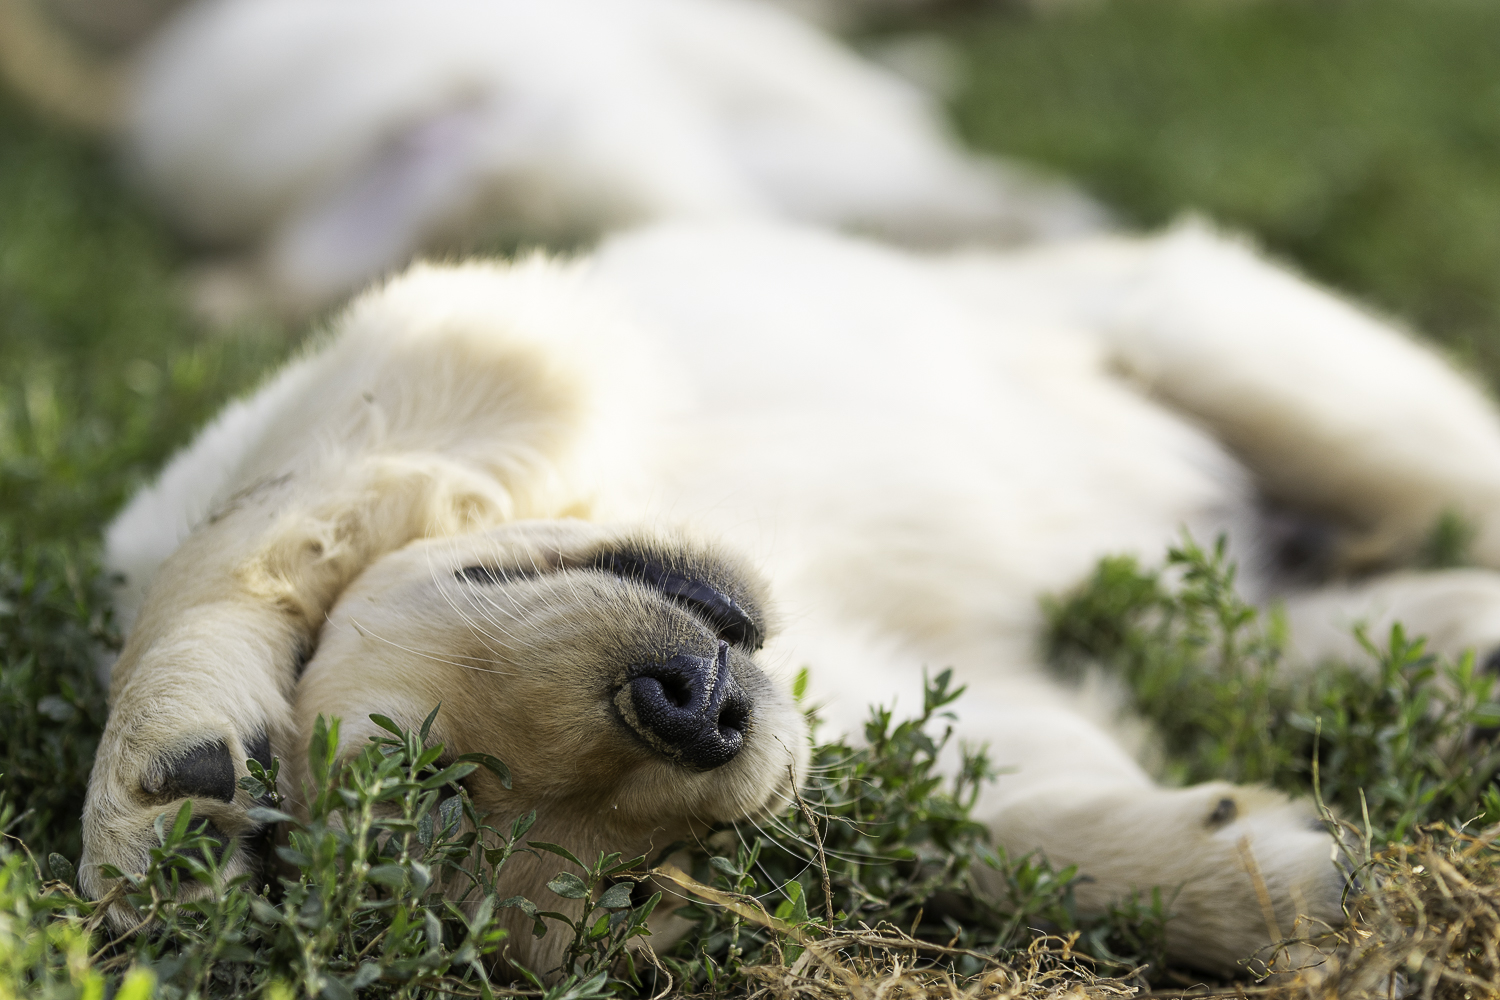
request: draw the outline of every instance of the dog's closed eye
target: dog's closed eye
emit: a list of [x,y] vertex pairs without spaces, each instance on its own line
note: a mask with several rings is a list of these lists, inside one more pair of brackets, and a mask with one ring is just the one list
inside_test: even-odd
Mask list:
[[[665,561],[637,552],[608,551],[595,557],[589,567],[650,587],[671,601],[709,624],[721,640],[750,651],[758,650],[764,643],[763,629],[756,622],[752,612],[722,586],[709,582],[711,572],[667,565]],[[459,569],[454,575],[460,580],[483,585],[497,585],[534,578],[542,574],[538,570],[490,566],[476,564]]]
[[738,601],[697,574],[669,567],[648,557],[633,553],[604,553],[596,560],[596,568],[645,585],[659,591],[670,600],[709,623],[721,640],[751,651],[757,650],[763,645],[764,636],[746,608]]
[[459,570],[454,574],[458,579],[480,584],[500,584],[516,580],[527,579],[539,575],[536,571],[472,565]]

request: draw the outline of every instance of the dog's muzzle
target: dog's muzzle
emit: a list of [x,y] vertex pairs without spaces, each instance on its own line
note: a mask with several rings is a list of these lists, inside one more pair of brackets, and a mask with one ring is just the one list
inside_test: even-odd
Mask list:
[[680,653],[661,663],[640,664],[629,667],[614,700],[623,720],[653,749],[682,766],[699,771],[713,770],[729,762],[740,752],[752,714],[753,701],[736,680],[729,663],[729,644],[720,640],[714,659]]

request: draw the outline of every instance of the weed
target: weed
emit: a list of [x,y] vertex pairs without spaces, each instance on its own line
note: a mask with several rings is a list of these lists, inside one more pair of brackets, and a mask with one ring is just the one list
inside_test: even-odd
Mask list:
[[[694,875],[729,896],[775,906],[769,920],[748,919],[743,908],[714,905],[719,896],[678,912],[699,921],[697,933],[674,952],[668,963],[683,988],[714,991],[769,964],[792,965],[803,957],[804,941],[847,939],[854,952],[872,948],[866,930],[888,935],[880,949],[904,953],[919,944],[946,943],[953,953],[929,953],[915,968],[939,966],[965,977],[989,971],[997,961],[1022,958],[1042,933],[1070,936],[1075,952],[1123,974],[1142,966],[1160,967],[1167,908],[1161,897],[1125,900],[1106,916],[1085,920],[1076,910],[1072,891],[1079,874],[1075,868],[1056,869],[1037,853],[1010,858],[969,815],[981,787],[996,776],[982,747],[960,747],[958,772],[950,777],[937,766],[953,734],[954,707],[963,692],[947,669],[925,681],[921,715],[898,721],[889,707],[874,706],[859,745],[840,739],[816,745],[802,799],[780,815],[711,840],[709,848],[725,851],[702,859]],[[997,899],[980,893],[973,874],[980,865],[993,870],[1004,888]]]
[[1367,813],[1378,841],[1396,843],[1424,824],[1441,821],[1457,825],[1500,820],[1500,802],[1490,784],[1500,764],[1492,732],[1500,717],[1493,674],[1476,668],[1472,653],[1450,663],[1426,651],[1424,642],[1394,625],[1381,646],[1360,632],[1367,663],[1281,670],[1286,631],[1276,613],[1263,613],[1235,594],[1233,566],[1227,562],[1222,541],[1209,551],[1186,539],[1167,554],[1166,573],[1143,569],[1129,556],[1104,559],[1086,584],[1065,598],[1048,602],[1052,656],[1066,674],[1096,667],[1124,678],[1136,711],[1152,722],[1166,745],[1169,779],[1181,783],[1217,779],[1270,784],[1294,794],[1309,794],[1316,762],[1323,796],[1342,815],[1356,819]]

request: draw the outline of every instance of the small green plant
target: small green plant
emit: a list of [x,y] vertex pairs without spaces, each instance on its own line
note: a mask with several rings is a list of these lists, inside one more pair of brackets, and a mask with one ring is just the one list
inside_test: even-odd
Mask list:
[[1286,629],[1276,614],[1263,612],[1239,598],[1222,541],[1209,551],[1186,539],[1168,552],[1165,572],[1144,569],[1128,557],[1105,558],[1082,588],[1048,605],[1052,657],[1060,670],[1075,677],[1085,669],[1103,669],[1124,679],[1136,711],[1152,722],[1166,745],[1169,778],[1183,783],[1215,779],[1268,783],[1294,794],[1311,793],[1315,763],[1322,797],[1344,817],[1362,822],[1366,815],[1379,842],[1399,841],[1427,822],[1467,823],[1500,821],[1492,780],[1500,766],[1500,754],[1490,733],[1500,720],[1493,676],[1477,668],[1470,653],[1451,663],[1427,652],[1423,640],[1394,625],[1381,646],[1359,632],[1368,663],[1293,670],[1282,663]]
[[0,848],[0,1000],[13,1000],[22,996],[39,1000],[93,1000],[104,995],[107,982],[117,987],[114,1000],[148,1000],[157,982],[149,970],[137,966],[121,977],[107,975],[105,969],[93,962],[92,936],[83,914],[87,909],[59,880],[45,880],[32,859],[24,851]]
[[[901,720],[890,706],[873,709],[860,743],[833,740],[814,747],[806,783],[775,815],[712,835],[683,884],[695,900],[674,911],[697,926],[666,954],[634,949],[659,901],[646,859],[605,852],[589,863],[557,845],[525,840],[535,815],[518,816],[502,831],[477,812],[460,782],[478,766],[509,782],[504,764],[481,754],[451,759],[428,741],[435,714],[413,733],[372,715],[384,732],[345,762],[337,761],[338,724],[319,721],[308,752],[313,793],[305,821],[287,815],[276,793],[279,761],[266,768],[252,761],[242,787],[263,804],[251,816],[285,829],[279,878],[228,877],[234,855],[196,826],[190,807],[161,818],[147,871],[123,874],[111,903],[140,934],[112,936],[100,905],[79,898],[66,851],[49,854],[44,871],[23,849],[0,846],[0,958],[28,991],[48,997],[86,997],[102,983],[169,997],[402,997],[520,993],[561,1000],[674,992],[734,994],[819,963],[874,976],[893,966],[962,979],[1048,959],[1048,975],[1083,983],[1099,973],[1158,981],[1172,973],[1162,959],[1174,888],[1162,885],[1093,918],[1078,914],[1072,893],[1080,874],[1035,854],[1009,856],[969,815],[981,786],[997,777],[981,747],[959,747],[956,773],[938,768],[949,747],[962,691],[945,670],[927,680],[920,713]],[[1397,628],[1364,666],[1299,673],[1280,670],[1281,625],[1239,599],[1222,546],[1207,551],[1187,541],[1170,551],[1164,571],[1145,571],[1126,559],[1105,560],[1085,587],[1051,605],[1053,649],[1063,672],[1117,670],[1141,711],[1158,723],[1177,777],[1267,781],[1296,793],[1310,790],[1315,763],[1324,796],[1348,819],[1368,819],[1377,840],[1412,841],[1434,820],[1500,819],[1495,750],[1476,727],[1500,723],[1488,678],[1468,659],[1443,664]],[[504,908],[520,909],[536,934],[563,934],[561,966],[519,971],[521,983],[493,982]],[[505,893],[503,867],[519,851],[558,857],[564,866],[546,887],[554,903]],[[0,826],[15,829],[29,815],[0,806]],[[1380,939],[1402,942],[1400,925],[1385,922]]]
[[77,818],[82,810],[84,790],[106,714],[104,694],[94,666],[102,650],[115,644],[99,569],[87,548],[71,544],[26,545],[0,521],[0,772],[0,785],[11,803],[25,803],[9,831],[39,851],[77,857],[81,847]]
[[1419,564],[1426,568],[1439,569],[1474,565],[1471,556],[1472,545],[1478,534],[1478,526],[1457,511],[1446,510],[1438,517],[1424,542],[1419,558]]
[[[305,822],[283,812],[277,790],[280,761],[267,768],[252,760],[240,785],[262,802],[249,818],[286,829],[286,843],[274,850],[285,868],[276,880],[229,874],[236,848],[218,843],[193,816],[191,801],[157,819],[149,865],[141,874],[102,869],[118,885],[100,904],[81,899],[72,888],[73,865],[59,854],[49,858],[50,882],[23,851],[0,845],[0,918],[0,969],[47,996],[93,998],[107,981],[163,997],[351,997],[494,996],[493,961],[506,935],[495,917],[503,906],[519,907],[534,919],[540,935],[555,921],[570,938],[563,968],[520,972],[544,1000],[576,1000],[615,995],[640,984],[626,943],[642,935],[659,893],[637,904],[632,895],[642,860],[606,854],[589,867],[555,844],[522,841],[536,814],[519,816],[504,833],[486,824],[459,782],[477,767],[487,767],[507,786],[511,778],[503,763],[485,754],[467,754],[446,762],[441,744],[427,745],[437,708],[416,732],[404,731],[382,715],[370,717],[387,732],[344,763],[337,760],[339,722],[318,719],[308,750],[312,793]],[[556,854],[585,874],[559,873],[547,887],[558,899],[579,903],[576,915],[541,908],[523,897],[500,897],[504,863],[518,851]],[[111,938],[104,917],[110,906],[129,929]],[[14,809],[3,807],[0,824],[16,824]]]
[[[308,753],[314,789],[305,823],[279,810],[274,791],[279,761],[268,770],[253,764],[242,785],[269,804],[250,810],[254,821],[286,824],[289,841],[275,852],[296,873],[265,885],[248,875],[226,876],[232,854],[193,823],[191,802],[157,821],[158,846],[145,873],[102,872],[119,881],[119,905],[148,933],[111,941],[102,952],[153,969],[166,996],[261,995],[286,982],[310,996],[340,998],[371,990],[381,996],[406,997],[445,987],[480,995],[490,991],[486,962],[504,936],[494,923],[493,875],[516,848],[513,838],[502,838],[494,849],[479,834],[488,831],[458,782],[480,764],[463,760],[435,769],[443,747],[425,745],[433,714],[417,734],[391,727],[392,737],[377,739],[346,763],[337,764],[338,723],[318,720]],[[495,864],[474,865],[488,850]],[[444,892],[458,881],[468,892]]]
[[551,1000],[576,1000],[615,995],[609,988],[611,972],[619,965],[619,984],[638,987],[642,984],[633,954],[625,947],[631,940],[649,935],[646,922],[662,897],[658,891],[637,906],[633,901],[645,855],[623,861],[621,853],[601,853],[593,865],[587,865],[562,846],[533,840],[528,847],[561,857],[584,873],[583,877],[564,870],[546,884],[552,894],[566,901],[578,901],[576,917],[557,911],[540,910],[535,903],[520,896],[509,897],[499,905],[518,907],[534,920],[534,932],[539,938],[548,932],[546,921],[558,922],[573,934],[561,970],[563,979],[551,989],[532,970],[519,971]]
[[[720,990],[759,965],[795,963],[803,954],[801,941],[844,940],[847,947],[869,947],[860,929],[888,929],[955,949],[938,963],[963,977],[989,969],[994,958],[1020,958],[1042,933],[1072,935],[1077,951],[1123,973],[1143,965],[1160,969],[1170,902],[1161,895],[1125,901],[1105,916],[1086,919],[1077,914],[1072,889],[1079,876],[1075,867],[1056,869],[1037,853],[1013,858],[991,843],[986,829],[969,817],[981,787],[997,777],[982,747],[960,747],[958,772],[950,775],[937,766],[953,736],[954,706],[965,689],[953,686],[951,670],[926,679],[921,714],[898,721],[891,706],[873,706],[860,745],[841,739],[815,746],[805,786],[782,813],[759,824],[746,824],[710,843],[733,849],[702,859],[695,872],[701,881],[760,907],[768,900],[775,909],[765,915],[796,930],[798,939],[768,929],[768,921],[747,919],[744,909],[701,903],[678,913],[699,919],[699,931],[675,950],[669,964],[684,989]],[[998,896],[980,892],[973,873],[983,866],[1003,888]]]

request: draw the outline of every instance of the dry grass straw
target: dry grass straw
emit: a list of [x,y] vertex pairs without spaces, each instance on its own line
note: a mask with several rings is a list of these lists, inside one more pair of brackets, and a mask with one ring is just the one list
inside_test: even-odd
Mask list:
[[[1076,937],[1038,936],[1024,954],[1001,961],[989,955],[919,939],[887,924],[821,935],[777,921],[746,896],[742,900],[682,876],[672,880],[702,898],[734,907],[744,916],[778,932],[785,944],[782,961],[745,967],[747,996],[755,1000],[1088,1000],[1123,997],[1230,997],[1280,1000],[1479,1000],[1500,995],[1500,825],[1478,833],[1435,826],[1420,830],[1414,840],[1371,853],[1365,834],[1351,831],[1349,855],[1361,893],[1349,899],[1345,925],[1281,943],[1267,959],[1277,974],[1224,986],[1149,992],[1136,969],[1106,970],[1074,948]],[[954,970],[966,964],[979,972],[960,976]]]
[[[1021,960],[1006,964],[992,957],[917,940],[894,928],[879,927],[847,932],[811,943],[796,960],[789,964],[751,966],[742,970],[751,988],[748,997],[770,1000],[1036,1000],[1059,998],[1098,1000],[1139,995],[1140,989],[1123,980],[1097,974],[1091,960],[1072,949],[1076,935],[1067,938],[1041,937],[1034,940]],[[953,961],[962,956],[980,959],[983,971],[966,977],[953,973]]]
[[1317,939],[1324,957],[1255,991],[1286,999],[1417,997],[1421,1000],[1471,1000],[1500,997],[1500,851],[1495,844],[1500,825],[1476,834],[1437,825],[1420,830],[1414,839],[1365,856],[1356,874],[1366,891],[1350,902],[1348,922]]
[[[819,934],[771,916],[756,899],[707,886],[668,864],[652,872],[703,900],[731,909],[741,916],[778,933],[780,961],[743,967],[749,1000],[1062,1000],[1102,1000],[1139,995],[1141,990],[1130,982],[1142,970],[1122,969],[1120,979],[1098,973],[1098,961],[1074,949],[1079,934],[1038,937],[1031,942],[1023,958],[1006,962],[978,951],[920,939],[888,923]],[[980,971],[960,976],[954,970],[963,960]]]

